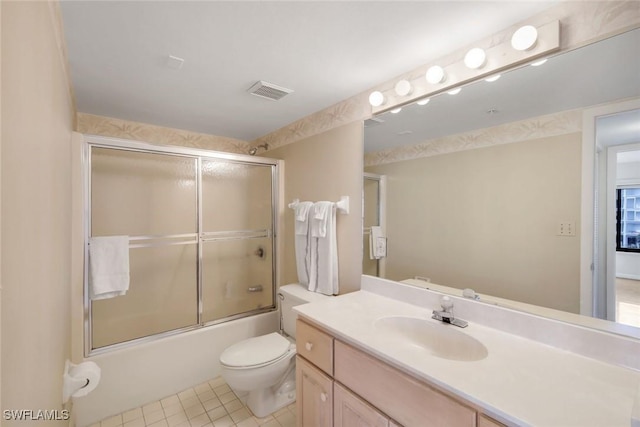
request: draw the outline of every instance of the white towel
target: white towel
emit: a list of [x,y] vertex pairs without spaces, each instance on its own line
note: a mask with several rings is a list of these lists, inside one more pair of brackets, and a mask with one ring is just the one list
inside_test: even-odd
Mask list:
[[311,260],[309,274],[309,290],[328,295],[334,295],[339,293],[338,272],[338,260],[336,230],[336,208],[335,203],[329,202],[316,202],[312,210],[311,219],[310,256]]
[[334,204],[331,202],[318,202],[313,205],[312,211],[311,224],[311,233],[312,237],[326,237],[327,228],[327,224],[330,220],[330,213],[332,209],[335,210]]
[[386,245],[384,241],[380,241],[385,239],[380,226],[371,226],[369,238],[370,259],[380,259],[386,256]]
[[96,300],[110,298],[123,295],[128,291],[130,279],[129,272],[129,236],[110,236],[108,237],[94,237],[90,239],[89,254],[90,278],[90,296],[92,300]]
[[299,202],[295,207],[295,235],[306,235],[308,232],[309,220],[309,211],[314,204],[311,202]]
[[294,217],[295,227],[295,247],[296,265],[299,283],[305,286],[309,284],[310,251],[309,248],[309,215],[313,202],[299,202],[295,207]]

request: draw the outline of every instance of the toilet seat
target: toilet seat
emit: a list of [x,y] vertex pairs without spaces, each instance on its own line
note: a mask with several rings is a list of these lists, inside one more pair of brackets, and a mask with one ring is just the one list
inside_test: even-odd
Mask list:
[[235,344],[229,347],[221,354],[220,359],[221,364],[231,369],[255,368],[270,364],[286,356],[295,349],[291,342],[278,333],[274,332],[266,335],[250,338]]

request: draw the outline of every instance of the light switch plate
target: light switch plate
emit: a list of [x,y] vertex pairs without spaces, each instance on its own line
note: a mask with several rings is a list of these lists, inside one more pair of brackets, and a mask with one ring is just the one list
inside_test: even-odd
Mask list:
[[575,226],[575,222],[571,221],[565,221],[558,223],[557,231],[556,235],[561,236],[575,236],[576,234]]

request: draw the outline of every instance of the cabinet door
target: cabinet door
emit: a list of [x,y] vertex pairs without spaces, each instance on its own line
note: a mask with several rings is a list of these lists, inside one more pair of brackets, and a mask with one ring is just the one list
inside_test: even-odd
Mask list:
[[504,424],[500,423],[484,414],[479,414],[478,419],[478,427],[505,427]]
[[296,405],[297,415],[297,427],[332,427],[333,423],[333,380],[298,355],[296,358],[296,393],[297,401]]
[[337,383],[334,383],[334,427],[389,427],[389,420],[374,408]]

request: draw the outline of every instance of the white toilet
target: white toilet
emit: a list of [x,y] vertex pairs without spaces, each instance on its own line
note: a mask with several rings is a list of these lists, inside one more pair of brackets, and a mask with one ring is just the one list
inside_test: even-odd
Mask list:
[[222,376],[230,387],[234,390],[248,392],[247,405],[256,417],[264,417],[295,401],[295,357],[296,353],[295,338],[296,313],[292,310],[294,306],[327,298],[328,296],[312,292],[297,283],[279,287],[278,294],[280,301],[281,325],[288,338],[276,332],[265,335],[247,339],[233,345],[224,350],[220,357],[220,362],[222,366]]

